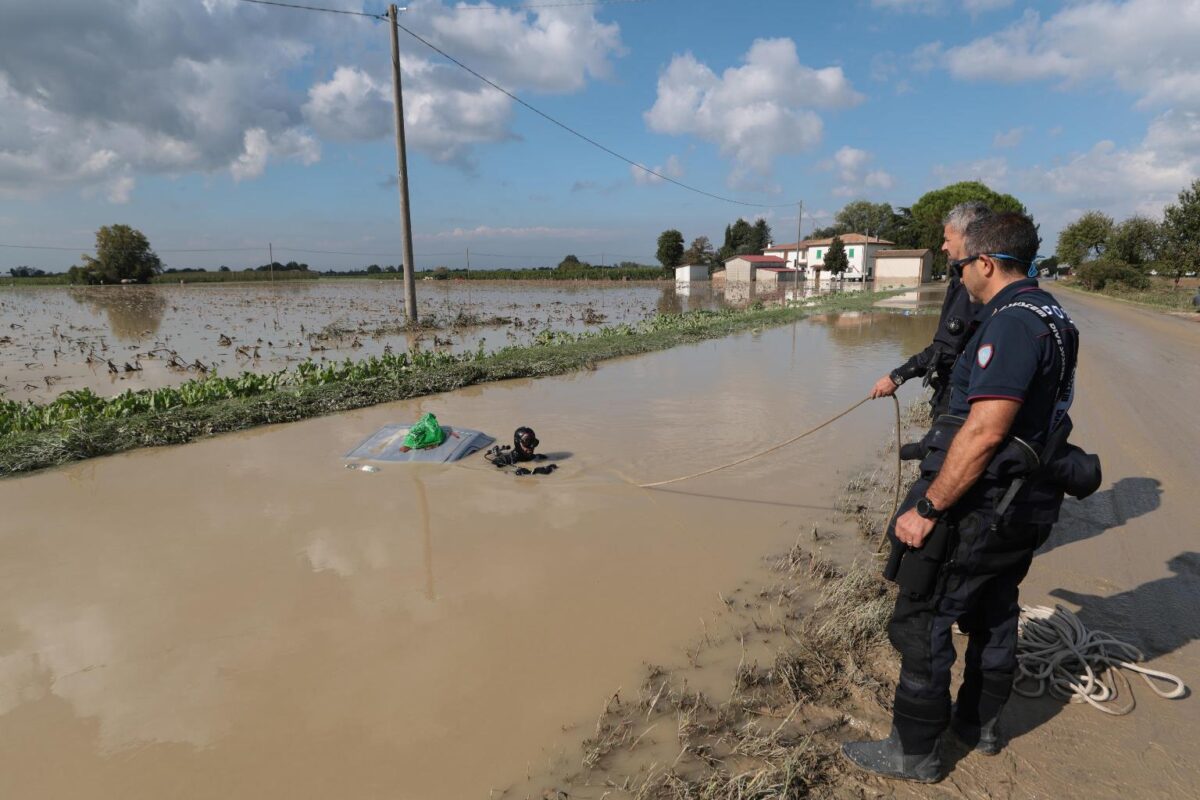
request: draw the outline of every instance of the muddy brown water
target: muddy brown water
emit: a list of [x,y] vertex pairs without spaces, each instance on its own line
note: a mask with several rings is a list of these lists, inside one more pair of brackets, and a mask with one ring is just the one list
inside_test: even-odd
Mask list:
[[[676,661],[706,612],[761,568],[762,555],[785,548],[829,508],[848,472],[870,456],[891,425],[891,404],[870,405],[790,450],[665,491],[646,492],[626,481],[669,478],[767,445],[844,409],[902,356],[929,340],[934,318],[840,313],[783,327],[602,364],[598,369],[551,379],[513,381],[169,448],[133,452],[0,482],[0,797],[193,798],[471,798],[514,783],[548,759],[566,757],[611,692],[640,682],[643,661]],[[383,424],[414,419],[428,409],[450,425],[474,426],[505,438],[517,424],[531,424],[561,469],[545,479],[517,479],[472,460],[460,467],[383,465],[374,475],[345,469],[341,455]]]
[[[392,280],[326,280],[273,284],[217,284],[87,287],[0,288],[0,397],[45,402],[66,390],[87,388],[101,395],[180,384],[201,374],[196,363],[226,375],[279,370],[304,360],[339,360],[419,348],[459,352],[527,344],[541,331],[582,331],[604,325],[637,322],[655,314],[744,306],[753,302],[774,303],[819,291],[811,286],[785,290],[763,289],[757,284],[712,284],[678,285],[673,282],[461,281],[421,281],[417,293],[420,318],[439,323],[440,329],[411,332],[397,328],[404,318],[402,283]],[[918,307],[916,292],[911,299],[897,298],[898,307]],[[848,282],[838,287],[845,292],[863,288]],[[937,295],[941,287],[932,286],[926,291]]]

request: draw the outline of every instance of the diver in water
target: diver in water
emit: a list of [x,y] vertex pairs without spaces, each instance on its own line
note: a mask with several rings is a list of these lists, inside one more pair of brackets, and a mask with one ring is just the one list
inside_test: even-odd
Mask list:
[[519,476],[534,474],[546,475],[557,469],[556,463],[530,469],[516,465],[523,462],[535,462],[547,460],[548,456],[534,452],[540,443],[533,429],[523,426],[515,429],[512,447],[505,445],[496,445],[485,452],[484,458],[499,469],[504,469],[511,466],[516,467],[512,473]]

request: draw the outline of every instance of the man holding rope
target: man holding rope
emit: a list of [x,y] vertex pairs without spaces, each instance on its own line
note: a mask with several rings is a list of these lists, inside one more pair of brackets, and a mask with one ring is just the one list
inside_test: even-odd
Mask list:
[[[902,657],[891,733],[886,740],[844,744],[843,753],[855,766],[877,775],[931,783],[942,779],[938,740],[948,725],[968,744],[989,755],[1001,749],[996,722],[1011,692],[1016,663],[1018,586],[1029,568],[1034,550],[1044,542],[1058,516],[1064,490],[1044,476],[1043,463],[1066,447],[1079,333],[1057,301],[1032,278],[1039,241],[1035,225],[1020,213],[979,216],[966,227],[962,253],[950,266],[962,269],[962,284],[972,300],[984,305],[967,325],[967,343],[950,376],[949,414],[938,418],[925,439],[921,473],[889,529],[892,552],[885,575],[900,586],[888,636]],[[950,693],[951,669],[956,657],[950,629],[956,620],[969,637],[963,682],[952,711]]]
[[951,371],[968,338],[968,327],[979,307],[970,297],[961,280],[961,267],[955,266],[967,253],[964,243],[965,231],[971,223],[992,213],[988,206],[978,201],[959,203],[944,217],[944,241],[941,249],[947,256],[949,278],[937,329],[932,342],[922,351],[914,355],[903,364],[878,380],[872,388],[871,398],[892,396],[901,385],[912,378],[923,377],[934,390],[930,401],[933,419],[946,412],[949,404]]

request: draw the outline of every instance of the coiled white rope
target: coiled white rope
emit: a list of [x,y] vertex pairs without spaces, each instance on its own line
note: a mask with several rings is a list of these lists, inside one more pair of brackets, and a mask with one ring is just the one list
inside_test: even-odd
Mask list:
[[[1076,703],[1086,702],[1104,713],[1119,716],[1130,713],[1137,704],[1129,680],[1122,672],[1127,671],[1140,675],[1155,694],[1165,699],[1176,699],[1184,696],[1188,690],[1179,676],[1138,665],[1145,657],[1137,648],[1104,632],[1088,630],[1074,613],[1060,605],[1052,609],[1045,606],[1021,606],[1017,649],[1018,671],[1013,691],[1024,697],[1050,696]],[[1123,683],[1129,696],[1125,706],[1108,705],[1119,697],[1118,683]],[[1159,683],[1173,688],[1159,689]]]

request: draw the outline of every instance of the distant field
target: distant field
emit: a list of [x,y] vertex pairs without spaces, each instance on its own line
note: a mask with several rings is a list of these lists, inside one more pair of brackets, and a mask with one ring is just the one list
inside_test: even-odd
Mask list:
[[305,281],[318,279],[318,273],[306,271],[275,271],[273,274],[265,271],[245,270],[246,271],[173,273],[155,276],[151,282],[156,284],[207,283]]
[[1183,278],[1176,289],[1173,279],[1162,277],[1151,277],[1151,286],[1145,290],[1133,290],[1125,288],[1119,284],[1111,284],[1102,290],[1089,292],[1073,280],[1065,279],[1063,284],[1078,290],[1107,296],[1135,303],[1173,311],[1193,311],[1192,298],[1200,284],[1200,278]]

